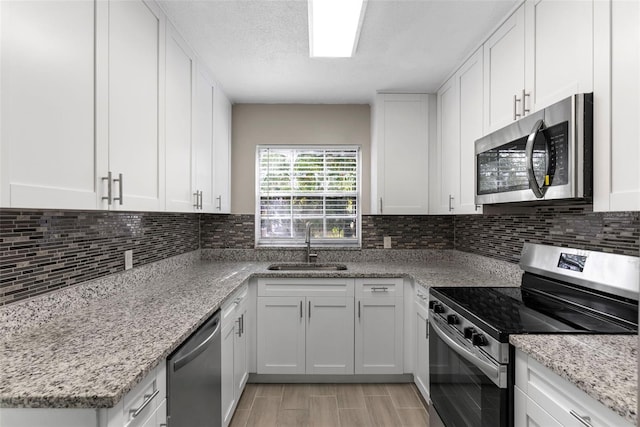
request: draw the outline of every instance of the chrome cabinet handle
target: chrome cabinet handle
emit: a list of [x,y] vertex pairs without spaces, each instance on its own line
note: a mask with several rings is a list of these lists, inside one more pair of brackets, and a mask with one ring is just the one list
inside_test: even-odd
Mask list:
[[113,200],[114,201],[118,200],[120,205],[124,204],[123,203],[123,175],[121,172],[118,179],[113,179],[113,182],[118,182],[119,190],[119,197],[114,197]]
[[139,408],[129,410],[129,412],[132,418],[136,418],[145,408],[158,394],[160,390],[158,389],[153,392],[153,393],[149,395],[145,394],[144,397],[145,400]]
[[380,286],[382,287],[371,287],[371,291],[374,292],[388,292],[388,287],[384,286]]
[[452,200],[453,202],[454,198],[450,193],[449,198],[449,212],[453,211],[454,209],[454,208],[452,204]]
[[217,198],[216,196],[217,204],[216,208],[219,210],[221,210],[221,203],[222,205],[221,201],[222,197],[220,194]]
[[201,189],[199,198],[200,202],[200,208],[202,211],[203,207],[203,192]]
[[[534,144],[539,132],[543,129],[543,122],[541,118],[535,123],[531,132],[528,137],[525,149],[526,152],[527,168],[529,187],[533,191],[537,198],[543,198],[546,191],[546,181],[542,186],[538,185],[535,175],[533,159]],[[549,162],[547,162],[547,169],[545,172],[545,182],[549,173]],[[548,149],[548,142],[547,144],[547,151]]]
[[359,299],[358,304],[358,317],[360,320],[361,316],[361,302]]
[[521,117],[521,114],[517,112],[518,108],[517,107],[517,103],[522,101],[516,97],[518,96],[514,94],[513,99],[513,118],[514,122],[519,117]]
[[530,96],[530,94],[526,93],[524,88],[522,91],[521,105],[522,107],[522,112],[521,116],[523,117],[528,113],[530,112],[530,109],[527,109],[526,106],[526,98]]
[[582,424],[587,427],[593,427],[592,423],[591,422],[591,418],[588,416],[582,416],[578,414],[573,410],[570,410],[570,414],[574,417]]
[[193,206],[195,209],[199,209],[199,191],[196,191],[193,195],[195,198],[195,204],[193,204]]
[[383,214],[383,199],[384,198],[380,197],[380,214]]
[[302,301],[300,301],[300,319],[303,319],[303,314]]
[[309,301],[308,304],[308,317],[310,320],[311,316],[311,301]]
[[110,205],[112,204],[112,173],[113,172],[109,171],[107,177],[102,177],[102,181],[107,181],[107,197],[103,196],[101,200],[107,200],[109,206]]

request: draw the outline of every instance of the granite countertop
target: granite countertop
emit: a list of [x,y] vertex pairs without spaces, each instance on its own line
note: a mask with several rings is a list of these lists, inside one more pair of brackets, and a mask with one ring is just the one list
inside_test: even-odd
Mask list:
[[515,335],[510,337],[510,343],[527,354],[532,358],[573,384],[633,424],[637,424],[638,374],[638,335]]
[[269,263],[194,261],[187,267],[156,271],[151,267],[131,270],[138,278],[127,276],[127,271],[120,276],[79,285],[24,304],[9,305],[0,309],[0,325],[4,332],[0,340],[0,358],[2,365],[0,376],[0,407],[106,408],[115,406],[118,401],[176,348],[221,305],[230,294],[252,276],[267,277],[410,277],[423,286],[513,286],[519,283],[451,262],[439,260],[432,263],[347,263],[348,271],[326,272],[271,272],[266,269]]

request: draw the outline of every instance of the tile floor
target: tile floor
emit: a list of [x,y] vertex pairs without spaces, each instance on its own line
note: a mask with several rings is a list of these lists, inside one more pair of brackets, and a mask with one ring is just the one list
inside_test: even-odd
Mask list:
[[364,426],[419,426],[428,427],[428,417],[426,407],[415,385],[411,384],[247,384],[231,423],[231,427],[248,426],[325,426],[329,427]]

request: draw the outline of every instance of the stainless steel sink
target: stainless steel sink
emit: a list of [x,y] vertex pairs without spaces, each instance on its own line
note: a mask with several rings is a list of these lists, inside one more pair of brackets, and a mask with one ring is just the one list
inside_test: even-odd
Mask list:
[[277,263],[271,264],[268,268],[268,270],[275,271],[338,271],[347,270],[347,266],[343,264],[331,263]]

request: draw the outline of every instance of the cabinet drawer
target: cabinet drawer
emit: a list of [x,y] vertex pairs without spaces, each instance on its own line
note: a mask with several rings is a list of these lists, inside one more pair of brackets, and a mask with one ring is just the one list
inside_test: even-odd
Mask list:
[[372,278],[370,279],[356,279],[356,297],[403,297],[404,281],[402,278]]
[[354,295],[354,279],[346,278],[262,278],[258,280],[258,297],[267,296],[289,297],[300,296],[342,296],[346,297]]
[[429,295],[427,290],[416,284],[415,285],[415,296],[414,300],[416,305],[424,309],[428,309],[428,307]]
[[236,313],[240,313],[243,309],[246,304],[248,296],[248,285],[244,284],[238,289],[222,304],[221,311],[221,321],[223,328],[227,325],[229,321],[235,321],[237,316]]
[[528,397],[562,425],[567,426],[584,426],[576,417],[590,417],[590,422],[593,427],[618,426],[622,427],[631,425],[630,423],[568,381],[558,375],[518,350],[516,354],[516,384]]
[[123,424],[128,427],[133,427],[142,426],[152,415],[165,398],[166,390],[166,367],[163,360],[160,365],[150,372],[150,374],[130,392],[126,394],[123,400]]

